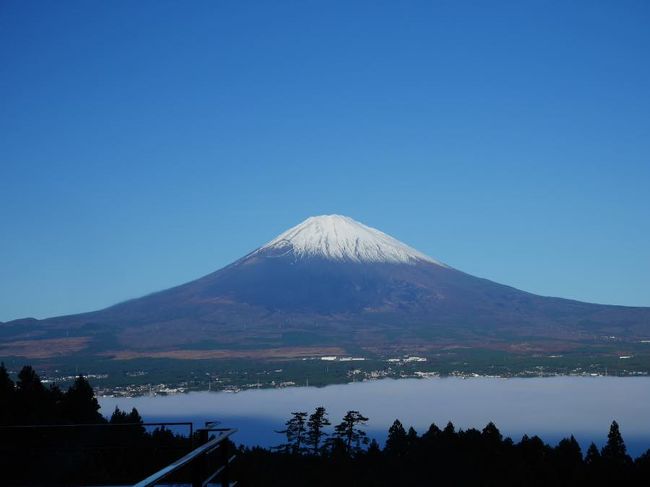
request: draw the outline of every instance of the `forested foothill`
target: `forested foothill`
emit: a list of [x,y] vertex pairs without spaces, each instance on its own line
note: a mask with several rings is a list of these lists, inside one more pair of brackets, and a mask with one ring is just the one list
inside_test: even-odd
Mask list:
[[[359,411],[349,411],[339,421],[334,421],[322,406],[312,412],[296,411],[278,432],[284,440],[274,448],[238,447],[233,475],[241,486],[472,486],[650,486],[650,450],[633,460],[628,453],[617,422],[611,424],[606,444],[600,449],[593,443],[584,453],[573,435],[552,447],[536,436],[525,436],[517,442],[503,436],[492,422],[482,429],[457,429],[451,422],[442,428],[432,424],[422,435],[395,419],[383,447],[367,436],[364,427],[368,419]],[[127,412],[116,409],[109,418],[102,417],[92,386],[80,376],[66,392],[53,385],[45,386],[31,366],[22,367],[14,382],[3,365],[0,369],[0,485],[74,485],[131,483],[143,478],[189,451],[199,440],[162,427],[146,428],[137,410]]]
[[457,430],[451,422],[442,428],[433,424],[422,435],[395,419],[383,448],[374,440],[368,441],[360,427],[363,423],[356,411],[349,412],[341,423],[330,434],[322,425],[328,423],[326,412],[319,407],[308,419],[304,412],[294,412],[283,431],[287,441],[275,449],[254,448],[244,449],[240,464],[241,477],[247,485],[290,486],[308,485],[393,486],[644,486],[650,485],[650,449],[634,461],[628,454],[617,423],[612,422],[605,447],[599,449],[593,442],[584,453],[574,436],[563,439],[555,446],[550,446],[536,436],[525,436],[517,443],[503,436],[492,422],[481,429]]
[[0,367],[0,485],[51,485],[126,484],[140,480],[186,453],[189,447],[189,439],[163,427],[146,428],[136,408],[129,412],[115,409],[108,419],[99,413],[100,406],[88,381],[80,375],[64,393],[55,383],[46,387],[31,366],[25,366],[18,374],[15,382],[10,378],[3,363]]

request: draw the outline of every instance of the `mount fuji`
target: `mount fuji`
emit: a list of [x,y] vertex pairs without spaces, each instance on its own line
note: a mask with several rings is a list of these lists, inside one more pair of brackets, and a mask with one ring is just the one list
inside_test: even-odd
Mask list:
[[315,354],[368,352],[382,354],[400,351],[432,351],[447,347],[482,347],[508,349],[526,343],[553,350],[579,343],[597,343],[602,336],[615,336],[638,341],[650,336],[650,308],[599,305],[559,298],[539,296],[464,273],[426,255],[384,233],[344,216],[330,215],[310,218],[226,267],[191,282],[98,311],[41,320],[26,319],[0,324],[0,357],[52,358],[58,355],[67,356],[206,358],[238,356],[302,356]]

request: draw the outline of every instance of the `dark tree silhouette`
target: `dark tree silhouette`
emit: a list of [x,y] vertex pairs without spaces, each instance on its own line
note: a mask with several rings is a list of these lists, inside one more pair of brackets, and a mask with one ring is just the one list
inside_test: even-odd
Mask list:
[[4,399],[8,399],[10,395],[14,393],[15,389],[15,385],[9,376],[8,372],[3,361],[0,365],[0,400]]
[[422,440],[426,443],[428,444],[432,442],[437,438],[439,437],[442,432],[438,426],[434,423],[432,423],[428,429],[422,436]]
[[596,465],[600,462],[601,456],[599,451],[596,445],[592,442],[588,448],[585,457],[585,462],[589,465]]
[[501,442],[503,438],[499,430],[493,422],[489,422],[482,431],[482,437],[491,444],[497,444]]
[[11,406],[14,399],[13,397],[15,393],[15,383],[11,380],[3,361],[0,365],[0,425],[8,425],[12,420]]
[[630,466],[634,464],[631,458],[627,453],[627,450],[618,426],[617,422],[613,421],[610,427],[607,444],[601,449],[601,472],[602,470],[601,480],[611,485],[615,484],[620,485],[629,485],[630,481]]
[[24,366],[19,372],[16,386],[14,416],[17,424],[45,424],[56,422],[56,416],[57,406],[55,403],[56,397],[49,394],[47,389],[43,385],[40,378],[31,366]]
[[324,430],[325,427],[331,425],[330,421],[328,420],[325,408],[321,406],[322,407],[317,407],[314,413],[310,415],[307,424],[307,433],[306,442],[312,454],[317,455],[321,452],[324,441],[323,441],[327,434]]
[[109,423],[112,424],[126,424],[129,422],[128,419],[128,413],[125,411],[120,410],[118,406],[116,406],[110,418]]
[[121,410],[116,406],[114,411],[112,414],[109,422],[112,424],[127,424],[142,423],[143,421],[137,409],[133,407],[130,413]]
[[442,431],[442,434],[449,437],[449,436],[453,436],[455,433],[455,428],[452,422],[450,420]]
[[306,412],[292,412],[292,417],[285,423],[286,429],[276,432],[286,435],[286,443],[276,448],[283,451],[286,453],[301,454],[304,448],[303,446],[306,436],[306,420],[308,413]]
[[638,479],[637,483],[641,484],[645,478],[650,483],[650,449],[636,459],[635,463],[637,480]]
[[352,410],[347,412],[342,421],[342,422],[335,427],[335,437],[343,442],[344,445],[348,454],[357,453],[361,450],[361,444],[367,444],[368,440],[366,432],[359,428],[359,425],[365,425],[368,419],[362,415],[357,411]]
[[381,457],[381,450],[378,442],[374,439],[372,439],[369,444],[367,452],[369,458],[373,459],[377,459]]
[[558,474],[560,478],[565,479],[567,483],[576,479],[581,465],[583,461],[581,449],[573,434],[569,438],[562,439],[558,444],[554,450],[554,460],[557,465]]
[[99,412],[100,406],[94,395],[94,391],[89,383],[83,376],[79,376],[65,394],[63,405],[63,414],[66,419],[75,423],[88,424],[105,422],[105,420]]
[[407,446],[409,450],[410,450],[416,447],[418,443],[419,439],[418,435],[416,431],[413,427],[410,427],[407,433]]
[[145,428],[142,426],[132,426],[135,425],[140,425],[144,422],[136,408],[132,408],[131,412],[122,411],[116,405],[114,412],[113,412],[109,421],[110,424],[118,424],[131,425],[127,430],[132,437],[141,437],[145,432]]
[[408,448],[408,441],[407,434],[401,422],[396,419],[390,427],[388,431],[388,436],[385,445],[385,452],[391,455],[397,456],[401,456],[405,454]]
[[627,450],[618,426],[617,422],[613,421],[610,427],[607,444],[601,449],[601,456],[603,461],[621,465],[629,464],[631,462],[631,458],[627,454]]

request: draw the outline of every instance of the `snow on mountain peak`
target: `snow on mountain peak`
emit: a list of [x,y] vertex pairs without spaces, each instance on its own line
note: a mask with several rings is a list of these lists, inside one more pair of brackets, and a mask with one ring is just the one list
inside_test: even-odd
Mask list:
[[413,264],[419,261],[423,261],[443,266],[443,264],[435,260],[378,230],[362,224],[348,217],[339,215],[322,215],[308,218],[298,225],[286,231],[259,249],[256,253],[267,250],[281,251],[293,254],[296,258],[317,257],[340,261],[385,263],[402,263]]

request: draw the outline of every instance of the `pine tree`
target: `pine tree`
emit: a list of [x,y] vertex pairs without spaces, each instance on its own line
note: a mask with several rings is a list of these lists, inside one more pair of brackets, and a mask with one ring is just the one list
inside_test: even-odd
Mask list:
[[40,378],[31,366],[24,366],[20,371],[18,375],[18,381],[16,382],[14,419],[17,424],[46,424],[55,422],[56,416],[56,409],[47,390],[43,385]]
[[118,406],[116,406],[110,418],[109,423],[112,424],[123,424],[128,423],[128,414],[124,411],[120,410]]
[[442,432],[443,436],[450,437],[455,435],[455,428],[452,422],[450,420],[445,427]]
[[637,478],[646,480],[646,483],[650,483],[650,449],[649,449],[635,460],[635,468],[637,472]]
[[325,427],[331,425],[330,421],[328,420],[325,408],[321,406],[322,407],[317,407],[314,413],[310,415],[307,424],[307,432],[306,443],[310,448],[311,454],[318,455],[322,450],[323,440],[327,434],[324,430]]
[[627,465],[631,464],[632,460],[627,454],[627,450],[618,426],[617,422],[613,421],[610,427],[607,444],[601,449],[601,456],[604,461],[614,464],[621,465]]
[[549,446],[544,443],[539,437],[535,435],[531,437],[524,435],[518,446],[517,446],[523,457],[527,462],[534,463],[538,463],[543,462],[551,450]]
[[31,366],[24,366],[18,374],[18,380],[16,384],[16,392],[24,394],[44,394],[45,389],[38,375]]
[[554,457],[556,461],[560,474],[564,479],[567,484],[573,477],[583,461],[581,448],[572,434],[569,439],[565,438],[560,441],[554,450]]
[[381,457],[381,450],[377,441],[373,438],[370,442],[367,452],[367,453],[370,458],[377,459]]
[[292,412],[292,417],[285,423],[286,429],[276,432],[286,435],[287,442],[276,449],[284,450],[286,453],[301,454],[304,448],[303,446],[306,436],[306,424],[307,412]]
[[482,437],[490,443],[493,444],[499,444],[502,440],[502,436],[499,430],[493,422],[489,422],[482,431]]
[[99,412],[100,406],[94,394],[93,388],[90,384],[83,376],[79,376],[65,394],[63,401],[63,409],[65,418],[74,423],[83,423],[87,424],[100,423],[105,421]]
[[386,453],[397,456],[401,456],[405,454],[407,449],[408,443],[407,434],[401,422],[397,418],[388,430],[388,436],[385,445],[385,449]]
[[14,399],[15,389],[15,383],[11,380],[3,361],[0,365],[0,425],[6,425],[11,423],[11,407]]
[[368,440],[366,432],[360,429],[357,425],[365,425],[368,419],[362,415],[357,411],[352,410],[347,412],[340,424],[335,427],[335,437],[342,441],[345,446],[347,453],[358,452],[361,448],[361,444],[367,444]]
[[15,391],[15,384],[11,379],[3,361],[0,365],[0,400],[6,399],[10,397]]
[[123,444],[126,442],[131,442],[136,441],[144,437],[146,430],[142,425],[143,421],[136,408],[132,408],[130,413],[121,410],[116,406],[108,423],[115,425],[128,425],[121,429],[111,428],[112,437]]
[[580,463],[582,460],[582,454],[580,446],[577,441],[572,434],[569,439],[565,438],[560,441],[556,447],[556,451],[559,455],[561,457],[571,461],[571,463]]
[[142,424],[143,420],[138,410],[134,407],[133,407],[131,411],[128,415],[128,422],[134,424]]
[[407,433],[407,450],[413,449],[418,443],[419,439],[418,435],[416,431],[413,427],[410,427]]
[[441,431],[439,427],[434,423],[432,423],[428,429],[422,436],[422,440],[423,440],[428,443],[429,443],[438,438],[441,433]]
[[598,465],[601,459],[600,453],[596,445],[592,442],[587,450],[584,461],[588,465],[593,466]]

